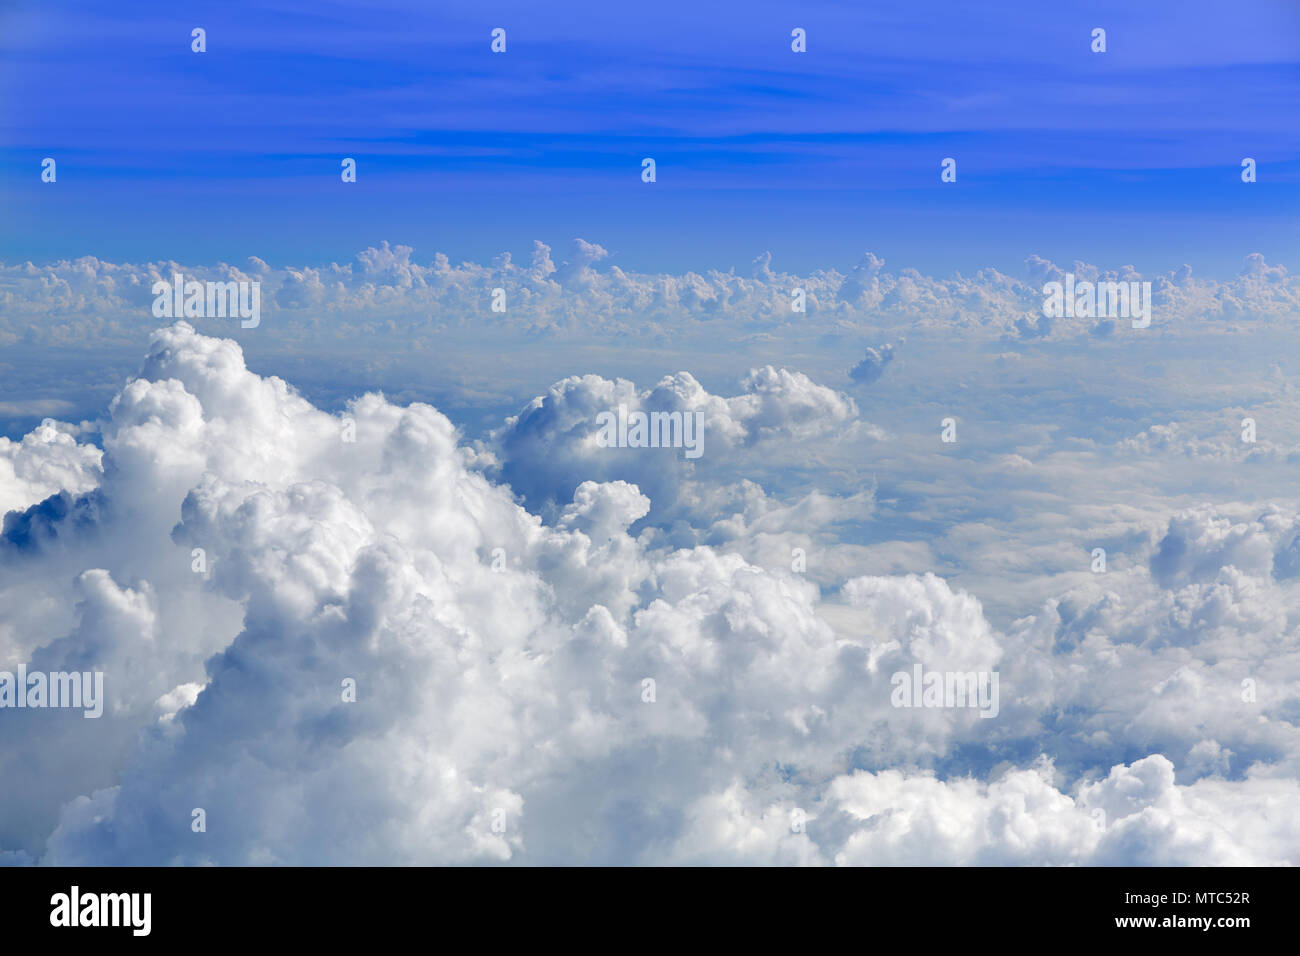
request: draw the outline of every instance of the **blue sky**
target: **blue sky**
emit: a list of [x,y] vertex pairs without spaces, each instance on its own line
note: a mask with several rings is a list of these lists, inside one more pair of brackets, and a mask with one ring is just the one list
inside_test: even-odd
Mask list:
[[[1286,259],[1296,253],[1300,127],[1286,120],[1300,104],[1300,6],[1283,0],[1168,4],[1093,3],[715,4],[496,3],[460,12],[425,3],[134,4],[124,9],[57,1],[8,3],[0,15],[0,200],[6,212],[0,254],[6,261],[92,254],[110,259],[339,261],[384,238],[474,261],[580,235],[602,242],[622,265],[651,270],[743,267],[764,249],[789,268],[847,267],[863,249],[929,272],[1017,263],[1030,253],[1165,269],[1188,261],[1203,273],[1231,274],[1249,251]],[[39,182],[39,162],[47,154],[60,162],[57,189]],[[1259,183],[1244,187],[1238,166],[1245,155],[1260,162]],[[338,180],[343,155],[360,162],[356,185]],[[958,183],[939,183],[939,162],[958,159]],[[208,30],[208,53],[189,51],[194,26]],[[490,53],[490,30],[507,29],[508,52]],[[639,181],[644,156],[658,161],[658,183]],[[808,31],[808,53],[790,51],[790,30]],[[1091,53],[1090,33],[1107,29],[1107,53]]]

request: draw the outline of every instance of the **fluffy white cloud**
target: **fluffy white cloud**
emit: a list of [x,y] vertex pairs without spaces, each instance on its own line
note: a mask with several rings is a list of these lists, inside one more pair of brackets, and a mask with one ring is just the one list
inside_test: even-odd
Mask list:
[[[759,366],[731,398],[712,394],[684,371],[648,390],[592,375],[563,379],[478,447],[432,406],[365,395],[329,415],[279,379],[249,372],[239,345],[177,325],[155,333],[139,375],[122,389],[101,426],[103,450],[60,442],[57,461],[21,496],[0,543],[0,658],[36,668],[104,670],[109,709],[100,722],[51,711],[0,712],[22,732],[0,737],[0,767],[11,793],[0,821],[4,862],[97,863],[730,862],[775,863],[1274,863],[1300,859],[1295,700],[1300,698],[1292,617],[1297,515],[1281,505],[1247,519],[1209,507],[1168,514],[1156,529],[1145,512],[1118,522],[1147,559],[1083,581],[1002,629],[972,592],[935,574],[861,574],[836,529],[871,514],[871,491],[774,497],[743,474],[761,461],[809,461],[872,441],[901,454],[861,420],[854,401],[796,371]],[[622,403],[635,408],[703,412],[707,453],[697,466],[657,449],[601,449],[594,444],[595,414]],[[996,720],[969,709],[898,709],[891,704],[891,675],[920,665],[929,670],[1001,673],[1002,706]],[[364,261],[367,272],[413,287],[438,281],[393,249]],[[564,276],[541,255],[530,272],[536,285],[592,283],[596,249]],[[789,554],[800,542],[823,567],[801,574]],[[650,522],[662,500],[685,530]],[[191,830],[193,809],[205,810],[207,832]]]
[[[704,491],[693,478],[700,469],[716,473],[750,454],[787,460],[810,454],[810,444],[848,436],[881,437],[881,431],[860,420],[854,399],[812,381],[805,373],[767,366],[749,371],[741,383],[742,393],[730,399],[708,393],[688,371],[666,377],[651,389],[640,391],[627,380],[610,381],[595,375],[573,376],[553,385],[544,396],[537,397],[491,436],[491,450],[503,477],[535,510],[567,500],[583,480],[633,480],[648,494],[656,509],[673,516],[699,502]],[[600,444],[600,415],[619,412],[620,405],[628,415],[662,413],[698,416],[702,426],[691,448],[611,448]]]
[[1011,772],[987,784],[969,778],[941,781],[930,775],[908,775],[892,770],[874,774],[860,772],[837,780],[831,790],[833,806],[850,817],[853,829],[834,862],[852,865],[1122,865],[1140,861],[1148,865],[1272,865],[1292,863],[1297,819],[1285,806],[1300,796],[1300,785],[1291,780],[1253,784],[1207,781],[1185,788],[1175,784],[1172,764],[1159,755],[1115,767],[1103,780],[1081,787],[1073,797],[1052,785],[1053,766],[1046,760],[1029,769]]
[[47,419],[42,425],[16,443],[0,435],[0,514],[29,507],[60,491],[79,494],[89,491],[97,485],[101,476],[102,451],[92,445],[78,444],[74,429]]
[[[260,335],[288,340],[381,338],[420,342],[447,325],[551,335],[663,336],[680,342],[699,329],[760,334],[812,325],[827,330],[867,321],[885,327],[991,337],[1072,339],[1114,331],[1091,318],[1043,319],[1043,284],[1070,272],[1087,281],[1152,281],[1156,325],[1185,328],[1190,321],[1207,328],[1245,321],[1257,326],[1289,321],[1300,307],[1300,277],[1252,252],[1239,274],[1226,281],[1194,278],[1188,265],[1160,275],[1141,276],[1131,266],[1109,269],[1078,261],[1065,268],[1031,254],[1019,278],[988,267],[970,276],[932,277],[911,268],[887,271],[883,260],[868,252],[847,274],[830,268],[799,276],[773,268],[771,253],[758,257],[748,277],[731,272],[641,273],[612,264],[616,257],[600,245],[577,238],[557,266],[548,245],[536,240],[529,264],[518,266],[506,252],[489,263],[453,263],[441,252],[422,265],[412,247],[388,242],[360,251],[355,261],[321,266],[271,265],[253,256],[245,264],[113,263],[90,257],[39,265],[29,262],[0,266],[0,341],[68,345],[93,341],[126,342],[152,325],[152,283],[179,273],[205,280],[259,280],[268,321]],[[807,313],[790,311],[790,289],[806,290]],[[491,312],[492,289],[506,290],[507,312]]]

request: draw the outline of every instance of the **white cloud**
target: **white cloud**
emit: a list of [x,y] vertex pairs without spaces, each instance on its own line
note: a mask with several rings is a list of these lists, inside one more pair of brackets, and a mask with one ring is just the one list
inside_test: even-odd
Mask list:
[[[812,489],[774,495],[751,477],[764,468],[834,468],[864,448],[953,474],[963,460],[885,437],[862,421],[855,401],[797,371],[760,365],[726,398],[681,371],[648,390],[591,374],[563,379],[477,448],[432,406],[365,395],[329,415],[279,379],[250,373],[239,346],[178,324],[155,334],[139,375],[122,389],[101,426],[103,457],[56,426],[57,440],[7,445],[13,461],[31,455],[18,506],[65,493],[10,520],[0,553],[0,654],[6,662],[104,669],[112,720],[47,721],[34,710],[19,715],[24,733],[0,738],[0,764],[13,792],[0,823],[6,862],[97,863],[732,862],[775,863],[1275,863],[1300,859],[1295,788],[1300,661],[1294,651],[1296,511],[1289,506],[1169,508],[1148,500],[1089,522],[1131,552],[1104,575],[1047,576],[1054,597],[1001,627],[972,587],[936,574],[861,574],[864,553],[902,564],[951,545],[971,549],[961,577],[977,579],[990,536],[1017,530],[986,515],[916,549],[901,539],[849,543],[842,528],[871,517],[879,499],[854,470],[843,495]],[[706,457],[693,467],[680,457],[594,447],[594,415],[621,402],[635,408],[698,410],[706,415]],[[901,710],[890,705],[890,674],[913,667],[1001,673],[1002,712],[991,721],[970,710]],[[1022,447],[1021,487],[994,464],[1016,503],[1037,502],[1039,472],[1065,474],[1063,461]],[[399,248],[365,260],[370,274],[441,283],[450,267],[418,276]],[[1031,564],[1060,551],[1022,533]],[[521,507],[517,492],[553,501],[541,516]],[[554,281],[547,255],[532,268],[537,290]],[[791,548],[810,551],[809,574],[791,567]],[[207,833],[191,832],[193,808],[206,810]],[[976,464],[946,487],[983,481]],[[58,754],[55,772],[41,772],[36,753]],[[1243,698],[1242,678],[1258,681],[1255,700]],[[665,504],[669,521],[645,523]]]
[[[972,276],[931,277],[910,268],[887,272],[883,260],[868,252],[846,274],[829,268],[801,276],[774,268],[771,254],[758,257],[749,277],[730,272],[642,273],[616,264],[617,255],[598,244],[575,237],[568,256],[556,265],[546,244],[536,240],[529,265],[516,265],[505,252],[490,263],[452,263],[441,252],[422,265],[410,246],[385,242],[358,252],[356,261],[319,266],[271,265],[253,256],[244,264],[110,263],[91,256],[39,265],[28,262],[0,266],[0,340],[69,344],[97,341],[124,342],[152,327],[152,284],[179,272],[205,280],[260,280],[266,321],[259,336],[297,341],[308,332],[315,339],[347,341],[361,336],[419,342],[443,325],[488,326],[528,334],[643,336],[648,330],[681,341],[703,324],[714,331],[750,333],[866,322],[895,329],[961,332],[983,338],[1032,334],[1067,340],[1096,334],[1096,319],[1072,318],[1041,324],[1042,286],[1069,271],[1090,281],[1145,280],[1153,282],[1155,325],[1164,328],[1213,327],[1245,320],[1257,326],[1288,321],[1300,307],[1300,277],[1252,252],[1238,275],[1224,281],[1194,278],[1186,265],[1162,275],[1142,276],[1130,266],[1109,269],[1078,261],[1065,269],[1034,254],[1026,258],[1023,278],[984,268]],[[504,315],[490,312],[492,289],[505,288],[509,307]],[[790,289],[806,289],[808,312],[791,313]]]
[[60,491],[80,494],[89,491],[97,485],[102,475],[101,464],[102,452],[92,445],[79,444],[71,427],[48,420],[17,443],[0,435],[0,514],[27,508]]

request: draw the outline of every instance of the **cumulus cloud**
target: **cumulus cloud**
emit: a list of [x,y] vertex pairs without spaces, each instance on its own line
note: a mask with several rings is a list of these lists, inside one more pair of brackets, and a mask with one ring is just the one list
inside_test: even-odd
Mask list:
[[[500,474],[533,509],[540,509],[567,501],[578,484],[586,480],[635,480],[660,511],[689,507],[685,498],[699,494],[694,477],[700,471],[725,467],[750,454],[794,456],[820,440],[845,431],[879,438],[880,432],[860,420],[854,399],[814,382],[804,373],[767,366],[752,370],[741,380],[741,393],[729,398],[711,394],[687,371],[666,377],[651,389],[639,390],[629,380],[608,380],[596,375],[573,376],[553,385],[546,394],[537,397],[491,436],[490,449],[500,465]],[[688,454],[686,448],[613,448],[601,446],[599,416],[621,409],[630,415],[660,413],[698,416],[701,424],[697,454]]]
[[[1277,781],[1257,787],[1216,781],[1179,788],[1170,761],[1157,755],[1113,768],[1103,780],[1084,786],[1071,796],[1052,785],[1053,769],[1049,760],[986,783],[968,778],[942,781],[928,774],[908,775],[893,770],[874,773],[859,772],[836,780],[831,790],[834,807],[849,818],[852,829],[834,862],[844,865],[1123,865],[1139,860],[1152,866],[1273,865],[1293,863],[1292,856],[1278,845],[1291,845],[1295,837],[1295,817],[1284,811],[1279,819],[1258,812],[1278,809],[1300,794],[1296,781]],[[1240,812],[1249,806],[1255,814]]]
[[25,509],[60,491],[80,494],[95,488],[101,477],[101,450],[92,445],[79,444],[74,427],[48,420],[17,443],[0,435],[0,514]]
[[892,344],[885,344],[877,348],[867,348],[865,357],[849,371],[850,378],[858,384],[867,385],[874,383],[883,375],[887,365],[894,359],[894,350]]
[[[554,263],[549,245],[537,240],[528,264],[519,266],[506,252],[487,263],[452,263],[444,253],[421,261],[413,247],[386,241],[358,252],[355,261],[323,265],[273,264],[252,256],[243,265],[158,262],[117,264],[92,257],[38,264],[27,262],[0,265],[0,341],[50,345],[98,342],[125,343],[152,328],[152,285],[179,272],[202,281],[260,281],[266,322],[258,334],[281,341],[322,340],[340,342],[373,336],[431,343],[440,329],[492,327],[525,335],[659,336],[682,343],[701,331],[750,335],[810,328],[837,331],[846,326],[940,333],[959,327],[968,335],[1068,339],[1104,333],[1108,326],[1086,317],[1042,321],[1043,284],[1071,273],[1088,281],[1151,280],[1154,299],[1153,324],[1161,328],[1196,326],[1212,329],[1243,319],[1259,324],[1285,322],[1300,309],[1300,277],[1252,252],[1238,274],[1225,280],[1194,278],[1186,265],[1159,275],[1141,276],[1130,266],[1111,268],[1078,261],[1065,268],[1033,254],[1026,260],[1022,277],[985,267],[973,275],[927,276],[910,267],[887,272],[884,261],[868,251],[846,273],[830,267],[802,275],[781,270],[769,252],[756,258],[748,276],[727,272],[646,273],[612,264],[616,254],[596,243],[575,237],[567,256]],[[807,312],[790,311],[790,289],[805,289]],[[491,310],[494,288],[505,291],[507,310],[499,315]]]
[[[901,455],[846,396],[791,368],[756,366],[723,396],[681,371],[648,388],[591,374],[562,379],[477,444],[434,407],[365,393],[331,414],[279,378],[250,372],[240,345],[179,323],[154,333],[142,365],[107,408],[96,446],[58,423],[4,446],[13,504],[0,543],[0,653],[6,665],[105,672],[106,717],[34,711],[0,713],[21,732],[0,737],[0,767],[9,788],[0,823],[0,863],[755,863],[759,864],[1018,863],[1294,863],[1300,856],[1294,701],[1300,697],[1293,617],[1297,512],[1280,504],[1247,516],[1215,506],[1121,515],[1111,533],[1138,557],[1106,574],[1082,578],[1029,614],[1000,625],[974,590],[936,573],[862,573],[872,546],[838,541],[841,528],[870,519],[877,495],[856,477],[844,496],[804,488],[776,496],[751,478],[762,466],[834,468],[865,447]],[[695,463],[669,449],[599,448],[594,416],[622,403],[630,409],[702,413],[706,453]],[[891,702],[892,676],[914,669],[1000,673],[1002,701],[996,720],[962,708],[900,709]],[[447,281],[448,264],[419,275],[401,248],[362,260],[371,280],[410,289]],[[528,272],[539,296],[552,284],[600,287],[596,246],[561,275],[541,249]],[[205,811],[206,833],[191,830],[193,810]],[[879,280],[880,263],[866,263],[861,278]]]

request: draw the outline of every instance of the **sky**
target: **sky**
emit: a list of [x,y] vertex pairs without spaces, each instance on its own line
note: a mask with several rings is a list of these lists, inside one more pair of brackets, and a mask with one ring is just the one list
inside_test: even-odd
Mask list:
[[[0,11],[0,656],[0,864],[909,865],[1292,865],[1300,863],[1300,257],[1297,241],[1299,7],[1292,3],[516,4],[449,10],[418,3],[6,4]],[[103,673],[103,712],[6,706],[5,673]],[[177,276],[257,290],[257,315],[169,314],[157,288]],[[1121,283],[1150,306],[1149,324],[1111,307],[1047,314],[1050,284]],[[697,422],[699,443],[647,447],[604,419]],[[916,673],[975,679],[983,705],[898,695]]]
[[[1287,0],[1178,5],[1108,2],[1000,3],[615,5],[503,3],[463,10],[421,3],[138,3],[123,11],[92,3],[17,3],[4,5],[0,71],[5,258],[235,259],[254,254],[272,262],[322,264],[387,239],[473,261],[579,235],[603,243],[625,264],[649,271],[740,267],[766,249],[796,269],[853,264],[853,250],[867,249],[926,271],[1009,266],[1032,252],[1056,259],[1115,257],[1149,270],[1186,261],[1202,272],[1226,274],[1248,253],[1295,254],[1298,169],[1296,36],[1300,12]],[[40,161],[48,155],[59,161],[59,189],[42,189]],[[1253,189],[1241,190],[1239,163],[1249,155],[1262,167]],[[348,155],[359,161],[357,183],[343,189],[338,165]],[[940,183],[940,161],[958,159],[957,183]],[[507,29],[506,53],[491,53],[491,29]],[[207,30],[207,53],[190,51],[192,28]],[[647,155],[658,163],[653,187],[639,179]],[[795,27],[807,31],[807,52],[790,50]],[[1090,50],[1096,27],[1107,30],[1106,53]]]

